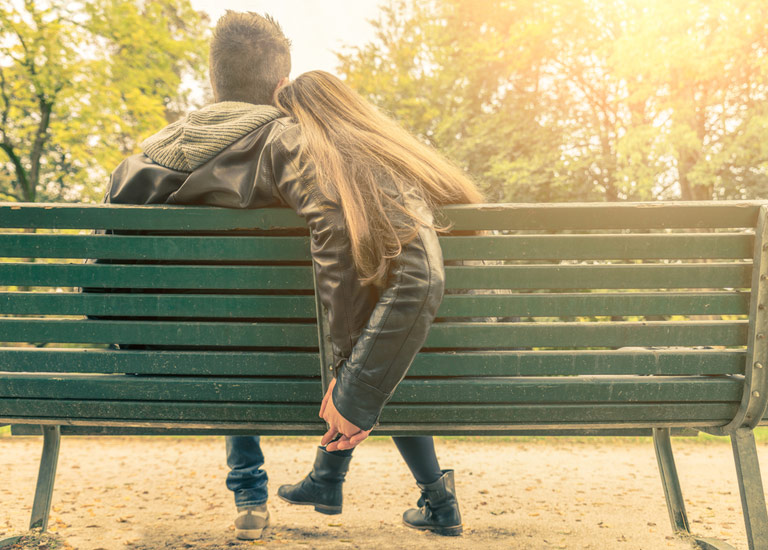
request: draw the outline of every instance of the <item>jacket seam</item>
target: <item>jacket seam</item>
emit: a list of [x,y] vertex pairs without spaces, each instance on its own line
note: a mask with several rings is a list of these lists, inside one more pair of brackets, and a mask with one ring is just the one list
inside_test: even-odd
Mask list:
[[[307,192],[314,202],[317,209],[327,214],[330,210],[324,200],[320,198],[320,191],[314,183],[307,181],[303,174],[299,169],[293,157],[289,155],[287,151],[278,138],[289,129],[283,122],[279,122],[283,125],[283,130],[275,136],[272,143],[277,143],[281,148],[287,161],[291,164],[299,179],[305,183]],[[349,345],[350,351],[354,346],[351,337],[352,329],[351,331],[352,323],[350,317],[349,297],[347,294],[344,301],[344,317],[346,331],[349,336]],[[278,193],[286,204],[291,204],[285,198],[278,187],[274,175],[274,171],[272,171],[272,176],[273,184]],[[345,280],[344,270],[341,270],[340,277],[340,282],[343,289]],[[336,250],[336,256],[337,266],[341,257],[340,250]],[[338,231],[338,229],[332,227],[331,231]],[[323,199],[328,199],[323,194]],[[319,295],[316,299],[321,299]]]
[[[352,323],[350,317],[350,301],[349,290],[345,284],[345,269],[340,269],[340,280],[342,287],[346,289],[346,294],[344,297],[344,317],[350,353],[354,346],[352,339],[352,329],[351,331]],[[341,257],[341,251],[337,249],[336,257],[337,261],[337,265],[339,265],[339,260]]]
[[417,314],[406,335],[396,353],[393,354],[392,362],[388,366],[385,374],[388,374],[407,341],[423,311],[431,293],[432,285],[432,279],[433,275],[432,270],[432,263],[426,246],[421,235],[421,230],[418,234],[418,239],[425,251],[425,255],[428,269],[428,279],[425,294]]
[[[401,287],[400,285],[405,267],[403,264],[398,267],[397,279],[394,286],[395,290],[395,295],[391,303],[388,305],[386,315],[383,320],[379,325],[375,334],[371,339],[369,344],[367,346],[367,350],[364,359],[361,361],[354,378],[358,379],[369,359],[371,351],[375,346],[378,338],[386,323],[399,296]],[[382,373],[381,381],[384,380],[392,364],[391,362],[387,368],[387,372]]]
[[[282,145],[278,138],[287,131],[287,129],[284,124],[282,130],[274,136],[272,140],[270,140],[269,145],[273,148],[276,144],[281,147],[283,155],[291,165],[298,175],[299,173],[293,159],[289,156],[286,148],[282,146]],[[274,170],[274,163],[270,155],[270,170],[273,188],[281,198],[284,204],[290,205],[290,202],[286,200],[286,198],[281,191],[277,183]]]

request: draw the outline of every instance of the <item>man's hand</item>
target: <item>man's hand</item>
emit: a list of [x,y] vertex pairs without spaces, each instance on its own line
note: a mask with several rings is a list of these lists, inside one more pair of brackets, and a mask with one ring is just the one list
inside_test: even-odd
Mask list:
[[344,450],[353,448],[368,437],[372,430],[364,431],[344,418],[338,411],[333,403],[332,394],[336,381],[335,377],[331,382],[322,402],[319,414],[328,424],[329,428],[321,440],[321,445],[326,446],[326,451],[330,452],[340,450]]

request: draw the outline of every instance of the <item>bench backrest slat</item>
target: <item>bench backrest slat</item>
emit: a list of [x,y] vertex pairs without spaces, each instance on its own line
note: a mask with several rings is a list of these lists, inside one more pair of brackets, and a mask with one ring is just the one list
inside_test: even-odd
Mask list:
[[[744,350],[693,350],[680,348],[668,350],[647,350],[636,348],[628,350],[583,350],[513,351],[486,353],[476,351],[424,352],[417,356],[409,372],[409,377],[459,377],[471,373],[474,377],[495,376],[572,376],[588,373],[592,375],[693,375],[744,374]],[[105,350],[0,348],[0,363],[7,372],[46,372],[166,374],[190,376],[247,376],[252,375],[309,377],[318,375],[317,352],[260,351],[256,353],[224,351]]]
[[456,230],[542,230],[549,231],[572,230],[630,230],[739,228],[756,226],[759,208],[765,203],[761,201],[699,201],[693,202],[624,203],[568,203],[467,206],[445,207],[446,214]]
[[[765,201],[699,201],[695,202],[507,204],[475,206],[450,206],[443,209],[454,230],[578,230],[627,229],[634,230],[686,228],[755,228],[760,207]],[[170,231],[188,232],[192,231],[269,230],[303,227],[303,221],[289,209],[236,210],[202,207],[109,205],[47,204],[34,205],[5,203],[0,205],[0,228],[95,229]]]
[[670,233],[666,234],[594,234],[520,235],[458,236],[440,238],[445,260],[582,260],[605,259],[623,260],[660,259],[743,259],[752,257],[754,236],[746,233]]
[[[751,283],[751,264],[734,263],[730,264],[656,265],[566,265],[555,268],[548,266],[455,266],[446,268],[446,289],[583,289],[730,288],[748,288]],[[70,264],[64,265],[46,264],[0,263],[0,279],[7,285],[45,287],[67,287],[188,289],[195,288],[243,290],[264,289],[293,289],[308,290],[313,288],[310,269],[294,266],[214,266]]]
[[317,332],[314,324],[282,323],[237,323],[187,321],[171,322],[167,321],[65,320],[30,319],[0,319],[0,341],[9,342],[119,344],[162,346],[175,346],[240,347],[263,348],[269,347],[310,348],[317,347]]
[[517,322],[513,323],[438,323],[431,329],[424,348],[493,349],[508,349],[514,347],[609,347],[636,346],[736,346],[743,345],[747,337],[748,325],[746,321],[708,321],[704,322],[612,322],[578,323],[546,323],[546,327],[539,326],[544,323]]
[[5,371],[35,373],[92,373],[115,374],[119,373],[180,375],[185,376],[253,376],[257,374],[269,377],[316,377],[318,370],[317,351],[261,351],[257,353],[240,351],[201,351],[141,350],[131,349],[115,351],[102,349],[85,349],[6,348],[0,350],[0,363]]
[[[494,295],[486,294],[453,294],[445,297],[438,312],[438,317],[477,317],[488,316],[511,317],[565,317],[581,315],[588,316],[679,315],[747,315],[749,310],[749,293],[736,291],[704,292],[637,292],[621,294],[601,293],[549,293]],[[4,314],[37,315],[148,316],[251,318],[261,317],[314,319],[315,313],[314,299],[311,295],[295,296],[243,296],[179,294],[78,294],[47,292],[26,293],[8,292],[0,294],[0,311]]]
[[171,240],[166,236],[92,235],[36,234],[12,233],[0,235],[0,249],[5,257],[70,258],[98,258],[103,260],[182,261],[247,261],[252,262],[261,260],[278,261],[310,261],[308,237],[300,236],[279,238],[256,236],[219,237],[213,236],[175,236]]
[[70,264],[6,263],[0,265],[0,279],[7,285],[45,287],[69,287],[171,289],[218,289],[241,290],[266,289],[291,289],[310,290],[312,286],[312,275],[309,267],[293,266],[250,266],[164,265]]
[[[677,234],[563,235],[457,236],[440,238],[444,257],[447,260],[552,260],[629,259],[742,259],[751,258],[754,236],[746,233],[675,233]],[[172,239],[154,235],[84,235],[11,233],[0,235],[0,249],[7,258],[33,256],[39,258],[97,258],[104,259],[172,261],[256,261],[260,260],[309,261],[308,237],[300,236],[277,239],[261,236],[178,236]]]
[[497,295],[483,294],[453,294],[445,297],[438,313],[438,317],[477,317],[488,316],[511,317],[563,317],[580,316],[687,315],[747,315],[749,310],[749,293],[736,291],[704,292],[676,292],[672,291],[650,292],[637,292],[623,294],[598,292],[583,293],[538,293]]
[[459,266],[446,268],[446,288],[451,289],[646,289],[671,288],[748,288],[751,284],[751,263],[720,264],[614,265],[564,265],[560,266],[528,265]]
[[289,209],[267,209],[255,210],[215,209],[204,207],[186,207],[155,205],[151,206],[101,205],[57,204],[23,205],[7,203],[0,205],[0,227],[20,229],[52,229],[144,231],[160,232],[165,231],[182,233],[220,231],[270,231],[301,228],[305,228],[304,221]]
[[[563,378],[531,377],[523,379],[485,377],[469,385],[460,380],[435,379],[426,381],[406,380],[399,386],[393,399],[400,404],[410,403],[505,404],[534,404],[544,402],[551,404],[621,402],[724,402],[738,400],[741,396],[741,383],[733,378],[707,380],[701,377],[645,377],[642,381],[632,377],[609,379],[598,377],[580,377],[576,381]],[[0,397],[34,398],[39,395],[56,395],[58,399],[140,401],[203,401],[295,403],[315,403],[318,386],[313,379],[290,378],[266,378],[250,379],[178,377],[174,376],[159,377],[91,375],[71,375],[52,378],[37,374],[7,374],[0,390]],[[212,384],[217,391],[211,393]]]
[[310,295],[241,295],[173,294],[66,293],[60,292],[9,292],[0,294],[0,311],[4,314],[66,316],[70,315],[144,317],[241,318],[288,318],[315,319],[315,308],[314,297]]

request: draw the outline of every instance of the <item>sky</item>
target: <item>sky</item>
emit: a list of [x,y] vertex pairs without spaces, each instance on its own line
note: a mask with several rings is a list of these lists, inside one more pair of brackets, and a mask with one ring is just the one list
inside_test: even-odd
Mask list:
[[366,20],[376,18],[381,0],[190,0],[196,10],[207,12],[213,23],[228,9],[238,11],[250,11],[263,14],[268,13],[279,22],[285,34],[292,41],[292,79],[305,71],[319,69],[335,73],[336,59],[332,52],[341,50],[344,45],[363,45],[373,39],[373,28]]

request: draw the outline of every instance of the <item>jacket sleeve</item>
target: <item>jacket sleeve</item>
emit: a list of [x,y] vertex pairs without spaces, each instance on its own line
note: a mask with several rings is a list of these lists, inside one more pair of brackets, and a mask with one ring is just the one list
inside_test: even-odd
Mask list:
[[444,287],[444,271],[441,250],[434,230],[422,228],[414,241],[406,245],[394,264],[389,286],[383,290],[368,322],[352,350],[350,357],[338,370],[333,396],[333,403],[342,416],[362,429],[371,429],[377,422],[382,409],[406,373],[416,354],[424,343],[443,295]]

